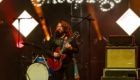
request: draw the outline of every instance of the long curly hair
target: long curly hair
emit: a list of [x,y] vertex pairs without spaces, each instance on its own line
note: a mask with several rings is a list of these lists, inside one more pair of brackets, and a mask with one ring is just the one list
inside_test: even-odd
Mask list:
[[[68,37],[72,36],[72,31],[70,26],[67,22],[63,21],[61,21],[57,23],[60,23],[63,29],[65,34],[67,35],[65,36],[70,36]],[[58,36],[58,35],[55,30],[55,35]]]

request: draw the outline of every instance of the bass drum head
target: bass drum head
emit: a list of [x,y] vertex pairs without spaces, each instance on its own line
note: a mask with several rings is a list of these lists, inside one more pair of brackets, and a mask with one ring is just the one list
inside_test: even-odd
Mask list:
[[27,72],[26,76],[27,80],[48,80],[49,76],[48,70],[46,66],[40,63],[33,63],[35,64],[31,64],[28,69]]

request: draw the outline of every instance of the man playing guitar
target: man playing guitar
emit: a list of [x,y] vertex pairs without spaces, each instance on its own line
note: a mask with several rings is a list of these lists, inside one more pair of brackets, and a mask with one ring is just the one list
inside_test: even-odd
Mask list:
[[[55,35],[52,37],[51,37],[46,46],[46,50],[45,51],[48,56],[48,59],[47,60],[50,65],[48,66],[53,65],[53,67],[51,67],[54,71],[53,76],[53,80],[63,80],[64,73],[66,76],[66,80],[74,80],[74,68],[73,53],[78,53],[79,51],[79,49],[76,42],[75,38],[72,39],[70,43],[67,43],[68,40],[71,39],[71,38],[73,35],[71,31],[70,25],[64,21],[60,21],[59,23],[58,21],[58,24],[56,28]],[[64,48],[65,46],[65,50],[61,53],[63,54],[61,56],[59,51]],[[51,61],[55,60],[53,61],[57,60],[57,63]],[[60,63],[61,61],[62,63],[62,64]],[[62,57],[62,61],[61,59]],[[54,68],[55,67],[57,68]],[[61,68],[58,68],[59,67]]]

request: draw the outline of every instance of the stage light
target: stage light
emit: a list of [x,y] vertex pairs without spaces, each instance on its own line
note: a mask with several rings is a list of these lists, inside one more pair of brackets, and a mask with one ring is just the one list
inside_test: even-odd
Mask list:
[[45,0],[40,0],[34,1],[36,0],[31,0],[31,1],[34,6],[38,6],[38,7],[43,5],[45,2]]
[[[36,22],[35,19],[32,18],[31,17],[25,10],[18,18],[24,18],[22,19],[20,19],[20,32],[26,37],[30,34],[30,33],[38,24],[37,20]],[[18,24],[18,20],[16,19],[13,23],[12,25],[18,30],[19,30],[19,29],[18,26],[19,28]],[[24,19],[25,18],[30,18],[32,19]]]
[[71,3],[75,0],[67,0],[68,3]]
[[58,3],[62,3],[66,0],[58,0]]
[[87,3],[95,3],[97,1],[93,0],[87,0]]
[[16,44],[17,48],[21,48],[25,46],[21,43],[23,43],[23,41],[19,41],[19,45],[18,42]]
[[[111,1],[111,2],[107,0],[105,0],[105,1],[101,3],[100,8],[101,10],[105,12],[110,10],[114,8],[114,2]],[[111,6],[108,8],[104,8],[103,5],[107,5],[107,4]]]
[[115,3],[120,3],[122,1],[120,0],[114,0]]
[[41,0],[37,0],[37,2],[41,2]]
[[74,9],[78,9],[79,8],[78,4],[75,4],[74,7]]
[[53,4],[57,4],[57,1],[55,0],[53,0]]
[[100,3],[101,3],[105,0],[96,0]]
[[129,35],[131,35],[140,25],[140,18],[129,8],[117,21],[116,23]]
[[1,3],[3,1],[1,0],[0,0]]
[[47,0],[48,5],[50,2],[50,0]]
[[76,3],[82,3],[84,1],[82,0],[76,0]]

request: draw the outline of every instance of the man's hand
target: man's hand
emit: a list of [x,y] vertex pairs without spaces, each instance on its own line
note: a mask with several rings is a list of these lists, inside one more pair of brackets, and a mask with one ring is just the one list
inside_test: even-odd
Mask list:
[[56,58],[60,57],[60,55],[56,52],[54,52],[53,56]]
[[72,50],[72,48],[71,44],[66,43],[65,47],[69,50]]

